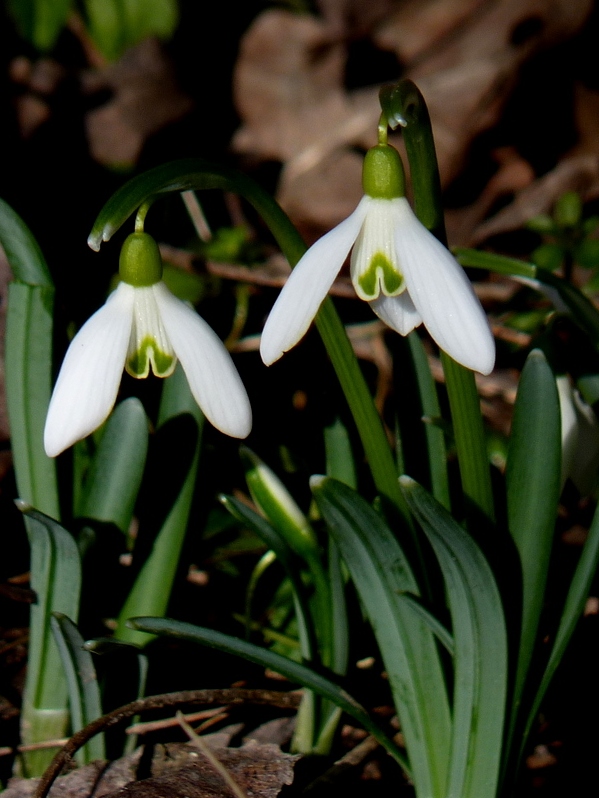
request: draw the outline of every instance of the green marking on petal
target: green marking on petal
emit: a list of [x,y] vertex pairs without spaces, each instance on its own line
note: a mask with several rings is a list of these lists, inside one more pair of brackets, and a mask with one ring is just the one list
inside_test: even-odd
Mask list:
[[369,300],[378,298],[381,291],[387,296],[394,296],[402,293],[405,288],[405,282],[403,276],[382,252],[377,252],[372,256],[368,269],[361,273],[357,279],[359,287],[358,293],[363,298]]
[[176,365],[176,357],[159,349],[154,339],[149,336],[146,336],[135,351],[129,356],[125,365],[126,372],[135,378],[140,379],[148,377],[151,368],[155,376],[163,378],[171,375]]

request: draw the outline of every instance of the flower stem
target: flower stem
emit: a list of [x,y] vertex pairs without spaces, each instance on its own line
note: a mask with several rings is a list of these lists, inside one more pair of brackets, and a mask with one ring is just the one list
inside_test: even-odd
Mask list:
[[[441,187],[430,118],[423,96],[411,80],[402,80],[396,85],[382,87],[380,94],[381,107],[390,127],[394,128],[401,124],[410,167],[416,214],[420,220],[442,243],[447,244],[443,213]],[[469,502],[490,519],[494,518],[493,499],[485,436],[478,395],[473,372],[458,364],[442,352],[442,360],[450,406],[463,491]]]

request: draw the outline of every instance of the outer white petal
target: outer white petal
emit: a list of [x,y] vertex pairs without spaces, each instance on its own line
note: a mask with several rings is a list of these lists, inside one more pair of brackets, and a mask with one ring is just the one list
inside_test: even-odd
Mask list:
[[369,205],[373,201],[368,197],[363,197],[355,210],[350,216],[313,244],[296,265],[281,292],[270,313],[261,336],[260,351],[265,364],[270,365],[281,357],[283,353],[293,347],[305,334],[345,260],[360,231]]
[[486,375],[493,370],[495,359],[495,345],[485,313],[464,271],[451,254],[417,219],[406,199],[398,207],[398,220],[396,232],[396,243],[398,256],[411,298],[429,332],[438,345],[455,360],[468,368]]
[[409,295],[408,291],[405,291],[398,296],[392,297],[385,296],[381,294],[379,298],[370,302],[370,306],[377,316],[389,327],[404,336],[410,332],[416,327],[422,323],[422,319],[415,307]]
[[87,436],[102,424],[109,414],[115,402],[125,362],[133,316],[134,288],[122,282],[105,303],[82,327],[69,346],[50,401],[44,433],[44,446],[48,456],[54,457],[77,441]]
[[153,288],[164,327],[173,349],[185,372],[192,394],[208,420],[219,430],[232,437],[243,438],[250,433],[252,422],[252,415],[248,396],[231,357],[220,339],[205,321],[190,307],[175,297],[163,283],[158,283]]

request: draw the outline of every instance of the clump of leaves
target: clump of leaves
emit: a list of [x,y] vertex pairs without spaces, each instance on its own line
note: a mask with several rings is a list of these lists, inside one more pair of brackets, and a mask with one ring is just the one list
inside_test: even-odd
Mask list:
[[48,52],[53,48],[72,15],[77,14],[94,43],[105,58],[109,61],[117,60],[127,48],[149,36],[156,36],[165,40],[170,39],[178,25],[179,13],[177,0],[56,0],[50,3],[37,0],[8,0],[7,7],[22,36],[41,52]]
[[599,286],[599,238],[593,236],[599,228],[599,215],[583,219],[583,205],[580,195],[575,192],[567,192],[558,199],[553,210],[553,215],[538,215],[528,221],[527,228],[540,234],[544,241],[532,252],[532,260],[537,266],[552,271],[562,270],[565,277],[571,280],[573,265],[594,270],[586,286],[593,289]]

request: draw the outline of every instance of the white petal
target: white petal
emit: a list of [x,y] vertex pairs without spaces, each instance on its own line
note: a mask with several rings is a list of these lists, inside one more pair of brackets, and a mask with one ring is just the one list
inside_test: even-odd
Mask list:
[[282,354],[294,346],[305,334],[345,260],[361,229],[371,198],[363,197],[354,212],[346,219],[313,244],[296,265],[281,292],[270,313],[261,336],[260,351],[264,364],[270,365],[280,358]]
[[82,327],[69,346],[56,383],[49,406],[44,433],[44,446],[48,456],[54,457],[77,441],[87,436],[101,425],[109,414],[115,402],[125,361],[133,317],[134,288],[122,282],[105,303]]
[[205,321],[190,307],[175,297],[163,283],[157,283],[153,288],[163,324],[173,349],[185,372],[192,394],[210,423],[224,433],[233,437],[245,438],[251,430],[252,416],[249,400],[242,382],[230,355],[221,340]]
[[397,252],[411,298],[430,334],[437,344],[455,360],[470,369],[486,374],[493,370],[495,358],[495,345],[486,316],[469,280],[462,268],[451,254],[417,219],[406,200],[401,203],[396,232]]
[[404,336],[410,332],[416,327],[422,323],[422,318],[414,306],[407,290],[398,296],[392,297],[388,297],[381,294],[379,298],[370,302],[370,306],[377,316],[389,327]]

